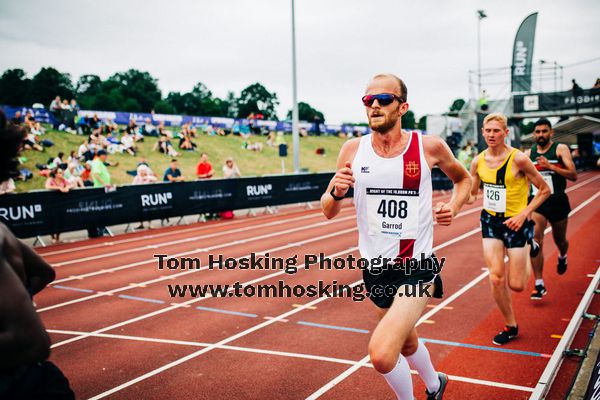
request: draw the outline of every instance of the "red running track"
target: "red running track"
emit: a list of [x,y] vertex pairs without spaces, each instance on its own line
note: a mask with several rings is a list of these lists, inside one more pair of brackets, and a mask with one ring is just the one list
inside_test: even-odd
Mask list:
[[[360,270],[338,270],[300,269],[293,274],[280,270],[213,270],[205,268],[209,254],[235,258],[268,251],[272,257],[298,257],[301,264],[305,254],[324,252],[328,257],[358,256],[354,209],[348,203],[337,218],[329,222],[316,210],[304,210],[299,207],[286,208],[278,214],[163,229],[38,249],[56,267],[57,281],[34,299],[53,340],[52,360],[66,373],[78,398],[155,399],[173,398],[221,399],[306,398],[337,399],[392,399],[393,394],[365,358],[368,339],[376,321],[372,303],[345,298],[169,297],[168,284],[275,284],[281,279],[289,286],[314,284],[320,281],[359,285],[361,278]],[[582,173],[577,183],[569,186],[571,206],[576,211],[569,220],[568,236],[571,243],[568,274],[559,277],[555,271],[557,249],[548,234],[545,248],[548,295],[537,304],[529,300],[529,289],[512,297],[520,326],[520,338],[500,349],[490,342],[503,323],[491,296],[482,257],[479,218],[480,203],[465,207],[451,227],[435,227],[436,254],[447,258],[443,274],[445,290],[444,301],[431,301],[418,328],[430,351],[435,367],[452,375],[445,399],[528,399],[576,307],[598,266],[600,254],[594,235],[599,220],[600,173]],[[158,270],[155,254],[202,259],[202,267],[197,270]],[[551,392],[557,399],[569,386],[575,369],[566,361]],[[415,375],[415,393],[422,394],[425,388]],[[442,200],[449,195],[436,194]]]

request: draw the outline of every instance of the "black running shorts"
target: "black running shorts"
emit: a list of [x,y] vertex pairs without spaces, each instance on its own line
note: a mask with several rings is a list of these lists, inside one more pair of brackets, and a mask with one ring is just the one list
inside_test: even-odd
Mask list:
[[493,216],[486,211],[482,209],[480,220],[483,238],[491,238],[501,240],[506,248],[518,248],[523,247],[533,238],[534,226],[534,222],[527,219],[519,231],[515,231],[507,227],[504,223],[510,217],[501,217]]
[[375,305],[380,308],[386,309],[391,306],[399,288],[404,285],[416,285],[415,293],[419,293],[419,286],[425,287],[429,283],[433,283],[434,287],[433,298],[443,298],[443,283],[440,274],[437,274],[430,270],[422,269],[419,263],[416,267],[409,271],[402,269],[393,269],[391,266],[376,273],[368,269],[363,269],[363,280],[365,284],[365,288],[368,296]]
[[547,199],[534,212],[541,214],[551,223],[561,221],[568,218],[571,209],[568,197],[565,193],[559,194],[553,194]]

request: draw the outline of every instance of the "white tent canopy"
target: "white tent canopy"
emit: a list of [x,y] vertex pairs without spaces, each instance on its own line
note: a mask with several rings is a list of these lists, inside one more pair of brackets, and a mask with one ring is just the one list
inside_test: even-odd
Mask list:
[[[554,127],[554,135],[553,139],[554,141],[570,145],[577,144],[577,135],[582,134],[600,134],[600,119],[588,116],[584,116],[559,122]],[[521,141],[524,143],[531,143],[536,142],[532,134],[521,137]]]

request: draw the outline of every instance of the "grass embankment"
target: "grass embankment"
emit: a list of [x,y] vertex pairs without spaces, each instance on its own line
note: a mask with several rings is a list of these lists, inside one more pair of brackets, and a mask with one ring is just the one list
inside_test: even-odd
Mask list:
[[[215,173],[215,178],[223,177],[222,168],[226,157],[233,157],[243,176],[258,176],[281,173],[281,159],[278,154],[278,148],[266,146],[266,136],[252,136],[250,142],[261,142],[265,145],[262,153],[242,149],[243,139],[238,136],[208,136],[200,133],[194,140],[198,147],[196,151],[177,151],[181,154],[177,157],[182,172],[187,180],[195,180],[195,169],[200,157],[200,152],[207,152]],[[60,151],[65,153],[65,162],[71,150],[77,151],[78,147],[88,137],[50,130],[39,139],[50,139],[55,145],[42,152],[28,150],[21,153],[28,160],[20,166],[30,169],[34,173],[34,177],[26,182],[17,181],[17,192],[24,192],[36,189],[44,189],[46,177],[40,176],[39,170],[35,167],[35,163],[46,164],[50,157],[55,158]],[[158,139],[146,137],[143,143],[138,143],[138,156],[132,156],[127,153],[109,155],[108,160],[120,164],[115,167],[109,167],[113,184],[120,185],[130,184],[134,178],[125,172],[136,169],[137,164],[143,156],[160,180],[172,157],[151,150]],[[300,166],[312,172],[334,171],[337,154],[345,139],[330,136],[312,137],[300,137]],[[293,172],[293,148],[291,135],[285,135],[288,146],[288,155],[285,159],[286,174]],[[316,148],[325,148],[325,156],[315,154]],[[176,139],[171,142],[176,147],[180,141]]]

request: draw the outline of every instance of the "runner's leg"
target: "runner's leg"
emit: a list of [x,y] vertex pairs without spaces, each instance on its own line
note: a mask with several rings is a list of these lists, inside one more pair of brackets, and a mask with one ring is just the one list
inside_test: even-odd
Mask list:
[[483,238],[483,245],[484,261],[490,272],[490,282],[493,296],[505,320],[505,325],[513,326],[517,325],[512,305],[508,284],[506,277],[506,270],[504,262],[504,245],[502,241],[498,239],[487,238]]

